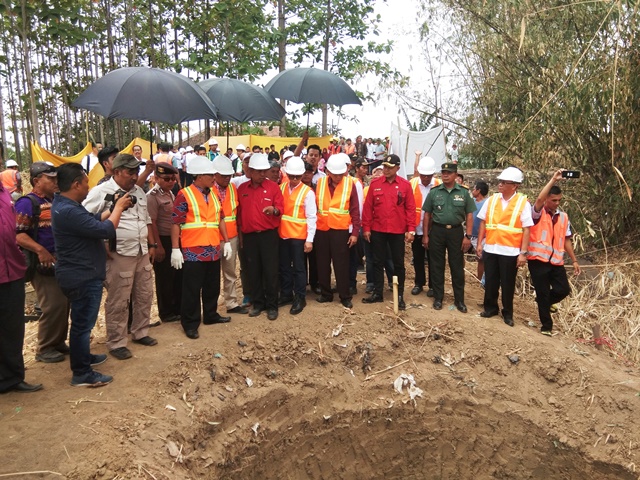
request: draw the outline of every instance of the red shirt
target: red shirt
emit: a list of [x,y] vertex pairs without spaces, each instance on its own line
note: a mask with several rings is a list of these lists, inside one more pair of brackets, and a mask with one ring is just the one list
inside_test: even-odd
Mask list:
[[3,284],[18,280],[24,277],[26,269],[25,258],[19,249],[16,242],[16,218],[14,209],[9,192],[0,184],[0,284]]
[[[278,228],[284,208],[284,199],[278,184],[266,178],[260,186],[254,186],[252,181],[244,183],[238,187],[238,211],[237,215],[238,225],[242,233],[248,233],[259,232]],[[279,212],[278,216],[264,214],[263,209],[269,206],[274,206]]]
[[392,182],[388,182],[384,176],[379,177],[371,182],[364,204],[362,223],[364,233],[372,231],[387,233],[403,234],[410,231],[415,231],[416,226],[415,201],[410,182],[397,175]]

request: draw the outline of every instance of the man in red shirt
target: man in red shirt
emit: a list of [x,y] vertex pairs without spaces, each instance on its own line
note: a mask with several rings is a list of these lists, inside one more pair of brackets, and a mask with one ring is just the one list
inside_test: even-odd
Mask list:
[[410,183],[397,175],[400,165],[400,159],[395,153],[387,156],[383,163],[383,176],[371,182],[363,209],[363,234],[364,240],[371,243],[374,260],[374,290],[371,296],[363,299],[363,303],[374,303],[383,301],[384,275],[383,271],[387,248],[391,251],[394,267],[394,274],[398,276],[399,288],[399,309],[406,309],[403,294],[405,277],[404,256],[404,242],[410,243],[414,240],[416,224],[415,201]]
[[251,180],[238,187],[238,225],[241,233],[240,242],[245,253],[247,265],[248,291],[253,306],[248,316],[255,317],[266,309],[268,320],[275,320],[278,316],[278,273],[279,259],[278,255],[279,243],[278,229],[284,207],[283,195],[277,183],[268,179],[267,175],[270,165],[266,154],[254,153],[249,162],[249,176]]

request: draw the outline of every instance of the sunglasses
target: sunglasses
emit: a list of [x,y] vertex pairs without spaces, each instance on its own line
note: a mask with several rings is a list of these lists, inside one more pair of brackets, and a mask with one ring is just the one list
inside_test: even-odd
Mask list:
[[169,177],[159,176],[158,178],[163,180],[167,182],[175,182],[177,181],[176,177]]

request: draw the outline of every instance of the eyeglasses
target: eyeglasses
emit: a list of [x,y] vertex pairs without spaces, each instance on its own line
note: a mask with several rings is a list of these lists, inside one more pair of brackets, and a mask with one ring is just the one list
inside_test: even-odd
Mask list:
[[499,180],[499,184],[510,185],[514,185],[517,183],[515,182],[509,181]]
[[171,182],[175,182],[178,180],[174,177],[166,177],[160,176],[157,178],[164,180],[162,181]]
[[298,179],[302,177],[302,175],[294,175],[288,174],[288,177],[291,179]]

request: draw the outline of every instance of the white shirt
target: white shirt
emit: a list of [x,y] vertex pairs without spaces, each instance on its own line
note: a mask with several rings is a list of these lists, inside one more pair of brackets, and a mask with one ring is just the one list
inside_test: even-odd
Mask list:
[[[315,237],[317,218],[317,210],[316,199],[314,191],[311,188],[304,199],[305,215],[307,222],[307,235],[306,242],[313,242]],[[302,187],[299,186],[304,185],[301,181],[297,186],[293,189],[289,186],[289,190],[290,194],[294,189],[295,190]]]
[[235,177],[231,178],[230,182],[238,188],[241,185],[251,180],[245,175],[241,175],[243,176]]
[[372,143],[371,144],[367,143],[367,152],[366,157],[368,160],[372,160],[375,159],[375,149],[376,145]]
[[93,153],[90,153],[90,154],[84,157],[81,163],[82,167],[84,168],[87,173],[91,172],[92,168],[97,164],[99,163],[98,159],[97,155],[96,157]]
[[[423,205],[425,200],[431,189],[431,188],[435,186],[435,177],[432,177],[431,181],[428,186],[424,186],[421,181],[418,184],[422,197]],[[425,211],[422,210],[422,206],[415,206],[420,209],[420,220],[416,227],[416,235],[423,235],[423,223]]]
[[[508,256],[518,256],[520,252],[520,247],[512,247],[501,245],[487,243],[485,239],[484,251],[494,254]],[[531,212],[532,210],[531,204],[527,201],[521,214],[520,219],[523,228],[533,226],[533,221]],[[490,202],[489,201],[491,197],[488,197],[478,214],[478,218],[482,220],[486,220],[488,206]],[[507,202],[502,195],[503,194],[497,193],[501,196],[502,208],[504,211],[511,201],[515,201],[516,195],[515,193]]]
[[188,174],[188,167],[191,160],[198,157],[198,155],[192,152],[188,153],[187,153],[184,158],[184,166]]
[[312,180],[312,185],[316,186],[320,178],[326,176],[326,173],[323,172],[319,170],[313,175]]

